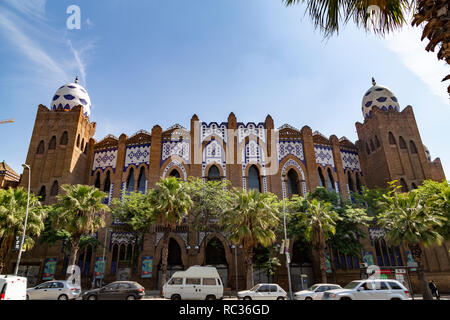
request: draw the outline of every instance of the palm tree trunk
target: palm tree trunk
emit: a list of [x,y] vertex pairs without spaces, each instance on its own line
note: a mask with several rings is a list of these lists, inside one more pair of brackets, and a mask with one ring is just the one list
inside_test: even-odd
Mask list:
[[161,259],[161,270],[162,272],[161,287],[160,289],[162,293],[162,288],[163,288],[166,282],[167,267],[168,259],[168,255],[169,235],[169,231],[164,231],[163,244]]
[[0,274],[7,273],[8,271],[8,264],[9,260],[8,257],[10,253],[12,246],[14,242],[14,237],[13,235],[9,235],[4,237],[0,247]]
[[80,245],[80,241],[81,237],[80,235],[76,235],[72,237],[71,242],[71,249],[68,262],[68,265],[77,265],[77,261],[78,253]]
[[423,295],[423,299],[426,300],[434,300],[429,287],[427,277],[424,271],[422,263],[422,251],[419,244],[409,244],[408,246],[411,251],[412,255],[418,266],[417,267],[418,274],[422,289]]
[[320,267],[321,279],[322,283],[327,283],[327,277],[325,263],[325,246],[321,245],[320,246],[318,251],[319,253],[319,263]]
[[253,269],[253,257],[254,253],[253,252],[253,248],[249,248],[245,251],[247,252],[245,259],[246,271],[246,289],[250,289],[254,286]]

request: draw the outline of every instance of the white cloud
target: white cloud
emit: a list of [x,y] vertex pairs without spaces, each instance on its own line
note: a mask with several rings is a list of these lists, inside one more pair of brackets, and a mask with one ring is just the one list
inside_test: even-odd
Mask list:
[[400,58],[404,65],[410,69],[415,74],[426,84],[432,93],[442,98],[446,104],[450,103],[449,97],[447,91],[448,82],[443,83],[441,81],[446,75],[450,73],[448,66],[445,62],[437,60],[436,52],[427,52],[424,47],[428,44],[428,40],[420,41],[422,30],[421,28],[405,27],[399,32],[397,32],[387,37],[388,48],[397,54]]
[[46,1],[48,0],[5,0],[5,2],[19,12],[28,16],[40,19],[45,19],[45,11]]

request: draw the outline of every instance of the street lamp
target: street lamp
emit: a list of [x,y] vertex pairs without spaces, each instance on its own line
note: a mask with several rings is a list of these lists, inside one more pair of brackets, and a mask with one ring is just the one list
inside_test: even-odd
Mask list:
[[[105,275],[106,271],[106,265],[105,256],[106,244],[108,236],[108,232],[112,232],[114,230],[106,228],[105,231],[105,238],[104,243],[102,260],[103,264],[103,276],[100,280],[100,287],[102,287],[103,283],[103,279]],[[95,282],[95,279],[94,280]]]
[[[286,182],[286,173],[282,173],[283,183],[284,183],[283,202],[283,211],[284,219],[283,217],[284,229],[284,241],[286,247],[288,242],[287,240],[287,236],[286,217],[285,202]],[[286,266],[288,275],[289,291],[289,296],[290,300],[293,300],[292,291],[291,279],[290,268],[288,252],[289,248],[287,248],[287,251],[285,248],[286,261]]]
[[31,168],[30,166],[26,164],[22,164],[22,167],[29,170],[28,177],[28,190],[27,201],[26,214],[25,219],[23,232],[21,240],[20,245],[18,256],[15,268],[14,275],[17,276],[21,258],[26,231],[28,216],[29,206],[30,194],[31,174]]

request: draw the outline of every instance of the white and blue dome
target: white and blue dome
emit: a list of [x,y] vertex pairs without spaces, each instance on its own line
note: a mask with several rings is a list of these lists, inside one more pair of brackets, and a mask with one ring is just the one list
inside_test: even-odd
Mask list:
[[73,108],[79,105],[83,105],[84,115],[89,116],[91,108],[91,102],[87,90],[78,84],[78,79],[77,77],[74,83],[67,84],[59,88],[56,92],[52,100],[51,105],[51,110],[62,110],[69,111]]
[[375,106],[385,111],[392,110],[400,111],[400,106],[396,97],[391,90],[385,87],[377,85],[374,79],[372,78],[373,85],[365,94],[363,98],[362,105],[362,109],[363,115],[365,119],[371,117],[372,113],[372,108]]
[[431,162],[431,154],[428,148],[424,145],[423,145],[425,153],[427,160]]

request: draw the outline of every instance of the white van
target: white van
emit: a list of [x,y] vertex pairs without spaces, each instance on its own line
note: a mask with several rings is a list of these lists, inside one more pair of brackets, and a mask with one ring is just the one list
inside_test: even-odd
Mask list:
[[186,269],[188,270],[175,272],[168,282],[163,286],[163,294],[164,298],[174,300],[214,300],[223,298],[223,285],[220,277],[215,267],[193,266]]
[[27,278],[9,275],[0,275],[0,300],[26,300]]

